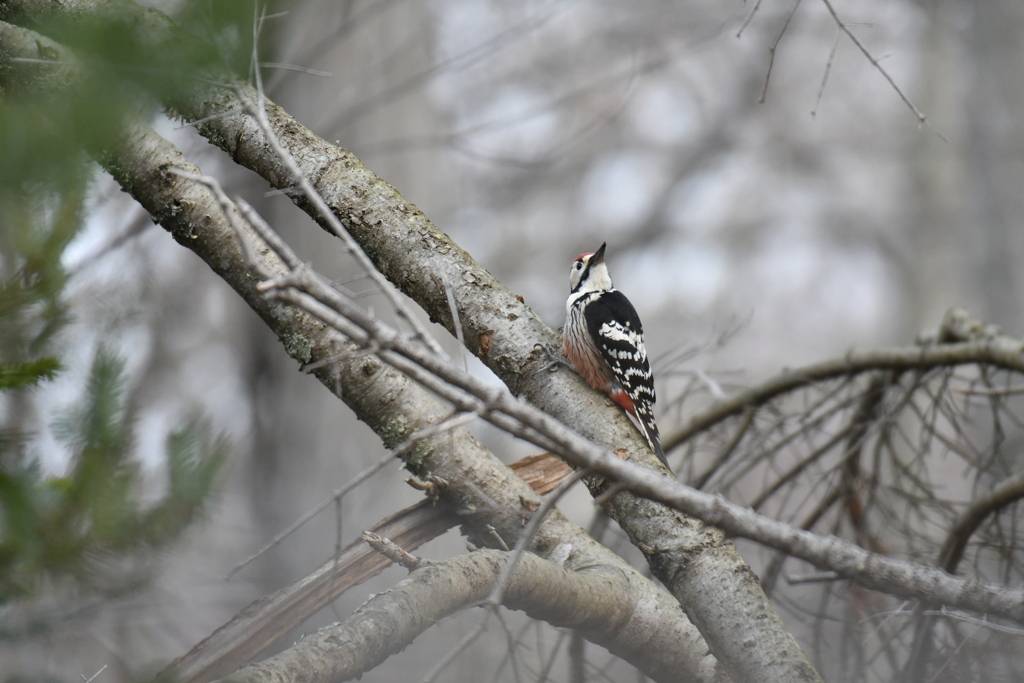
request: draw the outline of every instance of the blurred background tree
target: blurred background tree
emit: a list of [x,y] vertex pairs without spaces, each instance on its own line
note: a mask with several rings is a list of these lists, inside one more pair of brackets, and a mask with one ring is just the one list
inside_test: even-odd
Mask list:
[[[97,24],[77,26],[64,37],[91,55],[92,79],[48,98],[10,81],[0,96],[0,230],[0,609],[3,613],[0,638],[17,647],[118,596],[136,593],[159,569],[164,553],[211,504],[228,445],[195,410],[147,437],[159,457],[148,470],[138,456],[141,433],[138,376],[127,370],[120,354],[132,341],[119,338],[123,326],[83,314],[74,303],[75,272],[67,269],[66,255],[96,210],[96,168],[85,151],[103,149],[117,135],[126,116],[148,110],[153,116],[159,90],[174,86],[176,78],[191,78],[213,64],[222,69],[226,53],[175,58],[174,70],[159,67],[157,57],[113,37],[118,27]],[[219,19],[206,14],[203,27],[215,27]]]
[[[125,393],[124,364],[100,347],[85,369],[89,374],[82,395],[56,419],[47,421],[40,415],[34,391],[53,383],[62,370],[59,339],[69,321],[64,296],[67,280],[60,258],[81,224],[86,167],[79,149],[66,166],[49,169],[30,164],[21,180],[2,187],[4,224],[2,252],[4,279],[0,294],[0,389],[4,406],[0,461],[0,604],[14,618],[14,601],[24,602],[69,578],[71,594],[121,593],[140,582],[140,572],[128,567],[175,539],[206,504],[224,457],[225,444],[214,444],[204,426],[195,419],[167,437],[164,459],[165,492],[151,491],[148,504],[139,506],[144,484],[134,454],[136,412]],[[66,462],[63,473],[45,472],[35,446],[42,431],[51,434],[64,450]],[[46,627],[48,614],[27,608],[25,621],[5,619],[3,635],[18,641],[31,631]],[[25,148],[51,142],[34,130],[21,141]]]
[[[1021,60],[1024,8],[1015,0],[835,3],[845,21],[950,142],[918,124],[894,90],[843,35],[822,3],[773,2],[754,6],[648,0],[631,3],[350,0],[269,4],[260,45],[267,94],[326,139],[338,140],[398,189],[553,325],[561,325],[569,260],[607,240],[613,275],[640,311],[659,382],[659,422],[668,433],[699,406],[779,370],[863,346],[908,343],[956,303],[1020,336],[1022,176]],[[52,477],[71,477],[82,457],[52,427],[74,406],[97,406],[95,358],[101,346],[122,357],[132,420],[114,419],[115,431],[131,430],[142,491],[167,490],[167,436],[200,410],[236,447],[223,494],[213,501],[209,523],[191,531],[143,590],[94,603],[32,644],[17,643],[2,660],[5,674],[70,679],[117,661],[109,680],[135,680],[151,665],[183,652],[250,601],[300,575],[369,523],[416,499],[391,470],[346,497],[335,515],[323,515],[225,584],[222,577],[238,562],[383,453],[379,440],[289,362],[270,333],[196,258],[180,249],[78,151],[116,129],[120,111],[149,112],[160,131],[235,193],[248,198],[317,268],[343,281],[357,276],[347,259],[285,199],[192,133],[158,113],[159,92],[213,65],[248,74],[253,11],[251,3],[154,3],[218,49],[199,55],[155,55],[124,42],[116,26],[81,26],[63,39],[103,67],[95,82],[73,97],[45,105],[49,127],[32,111],[39,103],[4,92],[2,164],[4,240],[26,234],[55,266],[32,311],[44,320],[21,351],[4,349],[3,362],[19,371],[42,358],[59,358],[64,372],[4,397],[4,419],[23,433],[6,442],[4,459]],[[458,640],[462,627],[454,619],[366,678],[407,677],[409,661]],[[533,451],[481,425],[479,435],[509,461]],[[302,630],[334,620],[364,600],[364,593],[346,596]],[[581,494],[562,507],[587,524],[593,507]],[[612,678],[625,676],[626,666],[594,655],[593,665]],[[4,254],[4,279],[17,277],[22,251]],[[453,533],[425,554],[456,552],[462,544]],[[466,653],[468,672],[489,661],[480,650]],[[373,592],[395,583],[394,569],[366,587]],[[782,29],[763,103],[770,49]],[[940,485],[960,476],[952,467]]]

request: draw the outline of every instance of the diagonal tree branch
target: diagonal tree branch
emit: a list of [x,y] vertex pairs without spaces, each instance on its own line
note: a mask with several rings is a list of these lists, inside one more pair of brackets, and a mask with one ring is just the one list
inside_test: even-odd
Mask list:
[[[742,567],[737,558],[733,561],[734,551],[730,556],[729,546],[719,537],[716,542],[715,531],[692,525],[684,530],[680,529],[680,520],[660,510],[658,506],[647,507],[649,503],[642,501],[636,505],[637,499],[623,496],[613,498],[609,509],[613,514],[618,513],[618,520],[630,534],[634,541],[642,548],[657,549],[658,546],[647,545],[646,541],[657,541],[663,543],[656,563],[652,562],[655,571],[684,603],[691,610],[698,610],[702,608],[703,603],[694,605],[686,601],[687,589],[709,589],[712,593],[721,592],[721,586],[713,586],[717,571],[710,571],[706,574],[685,573],[679,570],[685,566],[694,564],[699,567],[705,566],[704,561],[713,558],[721,560],[727,565],[731,562],[734,567]],[[223,146],[235,154],[237,158],[246,157],[246,152],[252,153],[254,159],[259,157],[259,142],[258,129],[256,136],[251,135],[251,130],[247,131],[240,127],[237,131],[238,137],[230,138],[207,132],[212,137],[216,137]],[[513,388],[522,387],[527,395],[533,400],[540,403],[546,399],[550,400],[552,396],[551,386],[539,386],[534,377],[527,372],[525,376],[510,372],[502,378]],[[731,643],[727,629],[723,629],[722,614],[713,611],[700,615],[708,618],[697,618],[698,622],[706,633],[711,633],[712,642],[727,649],[729,644],[738,644],[734,638]],[[401,202],[400,208],[394,208],[400,205],[395,204],[384,206],[386,221],[371,213],[369,223],[374,233],[385,233],[391,225],[394,212],[409,214],[417,213],[407,205]],[[754,609],[749,615],[754,616],[757,609],[763,602],[756,592],[742,589],[743,582],[737,579],[737,583],[728,588],[740,588],[739,594],[750,599],[737,601],[745,608]],[[387,249],[394,249],[394,245],[383,245],[382,250],[384,255],[378,254],[375,260],[385,271],[390,260],[399,260],[405,254],[400,247],[397,254]],[[276,112],[270,117],[271,125],[277,130],[282,120],[289,124],[284,127],[285,132],[296,132],[298,124],[288,120],[283,114],[280,121],[275,121],[275,116],[281,113]],[[514,345],[511,349],[512,353],[504,356],[503,360],[526,360],[519,365],[523,366],[530,360],[528,356],[524,358],[522,352],[524,347]],[[485,287],[495,289],[493,281],[480,280],[475,272],[470,269],[468,281],[474,285],[478,285],[482,282]],[[607,425],[596,422],[582,421],[582,429],[600,432]],[[214,113],[204,118],[211,125],[216,125],[227,120],[228,115],[218,116]],[[315,176],[318,185],[325,176],[332,176],[327,179],[334,181],[334,168],[321,167],[317,170],[323,171],[324,176]],[[349,205],[356,207],[356,211],[362,211],[357,207],[365,204],[366,197],[357,197],[350,200]],[[359,219],[366,217],[364,213],[354,214],[349,214],[350,221],[357,225],[365,223]],[[455,258],[446,260],[464,265],[472,262],[456,254]],[[552,412],[565,414],[564,402],[561,406],[555,402]],[[316,162],[332,161],[329,155],[314,157]],[[421,237],[436,238],[439,233],[430,232],[426,234],[421,230]],[[461,315],[464,330],[473,323],[467,321],[467,315]],[[414,279],[414,285],[430,286],[425,278],[418,281]],[[415,224],[422,225],[425,219],[420,220],[414,215],[409,220]],[[450,252],[448,245],[440,244],[442,256]],[[500,300],[508,299],[510,295],[506,292],[500,290]],[[255,149],[251,150],[245,150],[246,145],[255,140]],[[282,176],[271,175],[267,177],[272,181],[281,181]],[[475,311],[470,311],[485,316],[489,314],[489,310]],[[652,519],[656,522],[651,524],[637,522],[638,518],[646,521]],[[357,171],[356,176],[361,172],[353,161],[349,166]],[[223,111],[230,113],[239,111],[236,105],[232,108]],[[473,343],[473,335],[465,335],[471,347]],[[638,450],[633,446],[634,453],[643,457],[643,450]],[[631,432],[623,438],[637,440]],[[382,185],[379,180],[370,182],[371,185]],[[439,316],[444,316],[445,308],[441,306]],[[724,548],[716,558],[716,548]],[[332,209],[338,214],[339,210],[337,206],[332,205]],[[497,362],[499,374],[501,374],[501,362]],[[345,175],[344,179],[349,180],[358,179]],[[358,185],[348,185],[355,190],[359,189]],[[376,199],[381,198],[370,193],[369,197]],[[721,562],[714,568],[725,568]],[[317,187],[319,193],[324,194],[324,189]],[[571,383],[575,378],[569,377],[566,381]],[[388,239],[395,237],[395,233],[391,232]],[[599,414],[601,407],[596,407],[595,412]],[[609,465],[607,471],[611,471],[615,468]],[[734,571],[731,575],[737,575],[742,572]],[[326,182],[328,188],[332,186],[332,182]],[[782,533],[785,528],[774,529]],[[398,268],[402,273],[410,271]],[[470,308],[475,299],[471,297]],[[779,543],[776,536],[772,542]],[[701,505],[696,505],[693,509],[699,509]],[[359,229],[350,225],[355,232]],[[590,434],[586,434],[592,438],[598,438]],[[643,490],[643,486],[638,486],[638,490]],[[621,416],[613,414],[622,421]],[[496,312],[501,312],[499,308],[495,308]],[[659,500],[668,500],[659,496]],[[303,169],[303,176],[308,173]],[[306,148],[300,145],[305,153]],[[520,355],[514,355],[517,350]],[[387,189],[383,192],[387,196]],[[573,425],[578,423],[572,420]],[[244,97],[249,96],[243,92]],[[373,176],[367,172],[368,177]],[[666,543],[675,541],[679,543]],[[701,562],[694,561],[699,558]],[[735,607],[734,602],[729,603]],[[209,118],[216,115],[215,119]],[[354,194],[359,196],[359,191]],[[411,292],[415,297],[416,292]],[[819,548],[813,552],[819,552]],[[537,361],[536,357],[531,359]],[[823,556],[817,555],[819,559]]]
[[[774,548],[793,540],[794,554],[828,566],[835,562],[841,575],[853,577],[865,585],[874,587],[887,584],[890,591],[894,582],[898,585],[897,595],[906,590],[916,597],[932,597],[936,595],[960,604],[992,606],[992,611],[1013,618],[1020,618],[1020,591],[997,591],[973,582],[950,581],[941,574],[923,572],[907,563],[899,563],[865,553],[861,554],[841,543],[832,544],[836,554],[830,559],[822,559],[828,544],[815,544],[815,536],[808,534],[800,534],[774,521],[747,515],[749,524],[741,524],[744,511],[723,501],[693,493],[652,474],[596,453],[592,461],[583,460],[601,471],[630,482],[634,488],[707,519],[717,521],[727,528],[756,539],[765,538]],[[587,449],[577,444],[566,449],[586,454]],[[513,406],[505,408],[513,413]]]
[[[547,364],[543,348],[558,348],[560,337],[387,183],[365,168],[354,155],[322,140],[268,100],[265,114],[278,142],[379,269],[395,285],[454,333],[454,323],[443,283],[451,283],[465,342],[513,391],[562,422],[576,427],[585,439],[626,449],[627,457],[656,466],[657,461],[626,417],[569,371],[541,372]],[[645,553],[655,575],[668,587],[735,678],[757,680],[803,676],[813,680],[816,675],[759,586],[759,581],[722,532],[659,504],[624,491],[604,503],[607,511]],[[237,162],[257,172],[279,189],[292,189],[299,181],[269,143],[257,120],[247,112],[257,109],[261,96],[247,85],[233,83],[231,88],[197,85],[183,101],[173,103],[174,109],[185,121],[198,122],[197,130],[228,153]],[[143,41],[152,43],[152,50],[188,37],[176,35],[172,23],[153,14],[126,3],[68,1],[59,6],[36,2],[8,2],[15,18],[38,22],[44,31],[49,20],[88,17],[92,13],[136,12]],[[293,200],[318,221],[324,220],[303,196]],[[749,643],[758,642],[771,656],[753,655]],[[586,480],[594,494],[602,492],[601,479]],[[482,355],[480,339],[486,334],[491,341],[490,350]],[[736,629],[737,619],[747,623],[747,632]]]
[[[301,681],[305,683],[331,683],[355,678],[406,647],[414,638],[438,621],[487,598],[507,562],[507,552],[482,550],[419,568],[387,592],[371,598],[347,620],[312,633],[281,654],[242,669],[222,680],[228,683],[270,683],[278,681]],[[504,594],[504,605],[555,625],[577,629],[594,642],[606,641],[607,634],[625,629],[634,614],[628,582],[622,574],[611,567],[599,567],[587,572],[573,572],[528,553],[517,563]]]
[[[228,674],[253,660],[260,652],[352,587],[376,575],[390,564],[388,560],[370,549],[359,539],[306,576],[250,605],[162,671],[157,679],[185,683],[203,683]],[[459,521],[445,505],[426,499],[379,522],[371,530],[410,550],[458,525]],[[539,493],[549,492],[570,470],[554,455],[531,456],[512,464],[512,468]]]
[[[169,143],[147,127],[135,125],[125,132],[121,145],[98,156],[116,179],[177,241],[198,255],[247,302],[279,337],[288,353],[303,363],[320,364],[313,374],[380,435],[386,446],[395,447],[420,428],[449,417],[452,407],[370,354],[357,354],[358,347],[318,320],[290,306],[269,299],[256,289],[260,280],[244,258],[250,253],[262,270],[283,275],[289,271],[273,252],[260,247],[241,215],[236,217],[250,248],[241,249],[236,232],[218,209],[217,201],[208,188],[171,173],[172,168],[194,175],[200,172]],[[572,570],[608,565],[627,576],[637,617],[622,632],[611,634],[603,645],[657,680],[674,680],[683,672],[695,680],[718,681],[722,675],[702,638],[680,609],[675,600],[554,510],[542,526],[530,548],[539,554],[567,553],[564,568]],[[535,493],[463,429],[455,429],[441,438],[427,439],[405,456],[406,467],[421,479],[440,478],[450,483],[442,495],[462,521],[463,529],[482,547],[493,541],[489,526],[506,540],[517,540],[527,517],[541,503]],[[0,22],[0,61],[24,49],[23,57],[34,57],[42,46],[57,52],[63,48],[37,34]],[[44,79],[37,87],[46,88],[50,83]],[[13,72],[0,70],[0,78]],[[67,62],[74,57],[64,51]]]
[[[179,683],[204,683],[229,674],[251,661],[262,651],[350,588],[378,574],[390,565],[390,560],[374,552],[361,539],[354,542],[305,577],[251,604],[163,670],[155,680]],[[410,550],[456,526],[460,521],[445,508],[436,507],[427,499],[384,520],[373,527],[373,531],[393,540]]]
[[[484,382],[425,353],[402,339],[396,332],[330,288],[324,278],[303,267],[287,276],[263,283],[260,288],[276,291],[276,297],[298,306],[364,344],[374,344],[381,359],[433,389],[463,410],[475,410],[499,427],[540,443],[554,442],[559,451],[578,466],[590,468],[617,482],[612,489],[626,488],[719,527],[729,533],[751,539],[803,559],[867,587],[896,595],[960,605],[1019,621],[1024,620],[1024,590],[1007,588],[953,577],[943,571],[874,553],[834,537],[822,538],[713,495],[694,490],[637,464],[626,462],[565,427],[543,412],[506,394],[496,394]],[[640,547],[650,559],[657,557],[661,549]]]

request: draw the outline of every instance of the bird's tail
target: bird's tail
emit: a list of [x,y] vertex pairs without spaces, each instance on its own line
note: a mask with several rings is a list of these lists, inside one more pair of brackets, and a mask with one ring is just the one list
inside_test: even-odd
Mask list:
[[659,431],[652,415],[641,415],[637,414],[637,420],[646,439],[654,452],[662,463],[671,470],[669,466],[661,444]]
[[635,402],[624,389],[618,388],[609,394],[612,400],[626,410],[634,419],[651,448],[665,466],[671,470],[660,442],[660,435],[650,405]]

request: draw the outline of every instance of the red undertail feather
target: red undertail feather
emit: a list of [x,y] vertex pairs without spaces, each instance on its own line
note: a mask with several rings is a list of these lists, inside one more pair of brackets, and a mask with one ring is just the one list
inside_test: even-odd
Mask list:
[[619,389],[608,394],[612,400],[621,407],[635,417],[637,417],[636,409],[632,400],[624,390]]

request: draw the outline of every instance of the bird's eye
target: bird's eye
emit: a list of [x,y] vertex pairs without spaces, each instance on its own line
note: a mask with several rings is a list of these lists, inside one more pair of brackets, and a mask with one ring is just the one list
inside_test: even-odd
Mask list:
[[580,270],[582,267],[582,262],[578,261],[575,264],[575,268],[576,270]]

